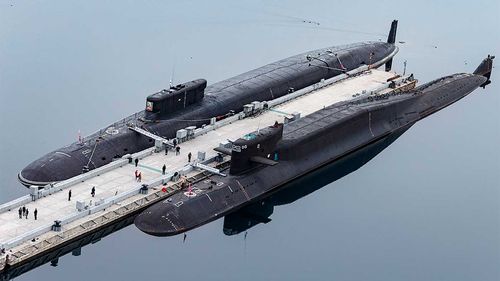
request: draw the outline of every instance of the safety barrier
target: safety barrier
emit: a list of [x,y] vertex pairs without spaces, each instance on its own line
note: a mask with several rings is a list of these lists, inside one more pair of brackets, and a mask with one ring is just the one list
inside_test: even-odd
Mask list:
[[9,202],[0,205],[0,213],[11,210],[26,204],[30,202],[31,200],[31,196],[29,195],[25,195]]

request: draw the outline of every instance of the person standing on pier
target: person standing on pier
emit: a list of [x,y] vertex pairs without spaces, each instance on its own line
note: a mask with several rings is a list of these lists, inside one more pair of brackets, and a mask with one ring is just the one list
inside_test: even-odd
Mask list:
[[25,216],[27,220],[28,218],[29,211],[27,207],[26,209]]
[[26,207],[24,205],[22,208],[22,216],[25,216],[26,211]]
[[162,168],[162,174],[165,175],[166,171],[166,165],[164,164]]
[[71,201],[71,197],[72,193],[71,190],[69,190],[68,195],[68,201]]
[[20,207],[18,211],[19,215],[19,219],[22,219],[22,208]]
[[37,215],[38,213],[37,208],[35,208],[34,213],[34,219],[37,220]]
[[175,137],[173,140],[173,146],[176,147],[177,145],[177,140]]
[[95,186],[93,186],[91,192],[91,196],[94,197],[95,195]]
[[135,160],[135,167],[137,167],[139,162],[139,160],[137,157]]
[[191,159],[192,155],[190,151],[188,154],[188,162],[191,162]]
[[176,146],[175,150],[176,148],[176,156],[180,154],[180,146]]

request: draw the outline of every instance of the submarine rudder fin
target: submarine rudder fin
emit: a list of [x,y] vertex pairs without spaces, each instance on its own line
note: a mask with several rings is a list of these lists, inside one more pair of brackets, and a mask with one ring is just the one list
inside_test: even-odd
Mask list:
[[484,88],[491,83],[490,79],[493,66],[493,60],[495,56],[488,55],[480,64],[473,73],[473,74],[483,76],[487,78],[487,79],[480,87]]
[[387,43],[394,44],[395,44],[396,38],[396,34],[397,30],[398,20],[393,20],[391,24],[391,26],[387,41]]
[[[398,20],[393,20],[391,24],[391,26],[389,34],[387,39],[387,43],[391,44],[395,44],[396,40],[396,36],[397,30]],[[390,71],[392,67],[392,65],[393,59],[391,58],[386,62],[385,67],[385,71]]]

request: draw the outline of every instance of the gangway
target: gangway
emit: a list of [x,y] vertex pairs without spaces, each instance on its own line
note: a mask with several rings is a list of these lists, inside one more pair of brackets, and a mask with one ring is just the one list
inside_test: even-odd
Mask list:
[[143,135],[147,137],[155,140],[155,147],[159,148],[157,145],[158,143],[169,147],[171,148],[175,148],[174,147],[173,143],[166,139],[160,136],[154,134],[139,127],[132,125],[127,127],[129,128],[129,129]]
[[202,170],[208,171],[208,172],[219,175],[224,177],[227,175],[222,173],[221,172],[219,169],[211,167],[207,165],[202,164],[202,163],[197,162],[191,165],[194,166],[192,167],[198,168]]

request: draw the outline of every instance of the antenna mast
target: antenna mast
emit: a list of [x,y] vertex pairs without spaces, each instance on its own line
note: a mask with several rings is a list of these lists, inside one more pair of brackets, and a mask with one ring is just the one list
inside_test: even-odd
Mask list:
[[175,71],[175,61],[172,67],[172,70],[169,83],[169,87],[172,88],[173,86],[173,82]]

